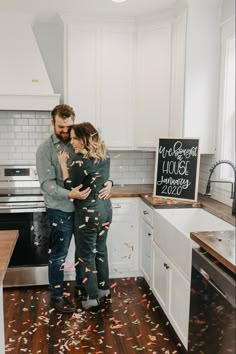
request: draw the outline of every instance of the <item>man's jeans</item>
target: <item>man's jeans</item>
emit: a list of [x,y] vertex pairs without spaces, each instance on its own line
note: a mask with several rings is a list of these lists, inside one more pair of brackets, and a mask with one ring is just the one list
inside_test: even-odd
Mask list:
[[49,263],[48,268],[49,284],[52,297],[62,297],[63,295],[64,266],[65,260],[67,255],[73,232],[74,224],[74,213],[66,212],[54,209],[47,209],[47,211],[51,229],[50,237],[49,252]]

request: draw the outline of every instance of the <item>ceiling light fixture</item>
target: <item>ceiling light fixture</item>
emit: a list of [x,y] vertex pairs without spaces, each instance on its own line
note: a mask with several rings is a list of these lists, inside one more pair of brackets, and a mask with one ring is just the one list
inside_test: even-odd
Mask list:
[[112,2],[121,3],[127,1],[125,0],[112,0]]

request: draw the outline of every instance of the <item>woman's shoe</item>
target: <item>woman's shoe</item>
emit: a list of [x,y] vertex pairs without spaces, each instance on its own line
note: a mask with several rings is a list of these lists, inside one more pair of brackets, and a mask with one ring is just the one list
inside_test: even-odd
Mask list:
[[76,300],[86,300],[87,298],[87,293],[84,287],[82,286],[75,286],[74,291],[74,296]]
[[99,309],[100,302],[99,299],[91,299],[87,298],[87,300],[81,302],[82,306],[83,309],[86,310],[98,311]]
[[100,302],[101,301],[105,301],[109,299],[111,299],[111,293],[109,289],[103,290],[105,289],[98,289],[98,294]]

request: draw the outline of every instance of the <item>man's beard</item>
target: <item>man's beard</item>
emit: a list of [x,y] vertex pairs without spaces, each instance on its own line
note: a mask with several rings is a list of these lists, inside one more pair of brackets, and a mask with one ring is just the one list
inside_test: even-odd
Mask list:
[[63,133],[59,134],[55,134],[58,138],[60,140],[64,143],[69,143],[70,141],[70,133]]

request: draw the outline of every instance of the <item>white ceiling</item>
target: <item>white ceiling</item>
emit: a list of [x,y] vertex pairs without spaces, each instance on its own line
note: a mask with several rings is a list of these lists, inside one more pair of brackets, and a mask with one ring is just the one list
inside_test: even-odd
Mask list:
[[180,0],[128,0],[123,3],[114,3],[110,0],[0,0],[0,11],[1,13],[5,12],[43,14],[46,16],[50,16],[51,14],[70,13],[77,16],[129,16],[145,16],[154,15],[167,10]]

